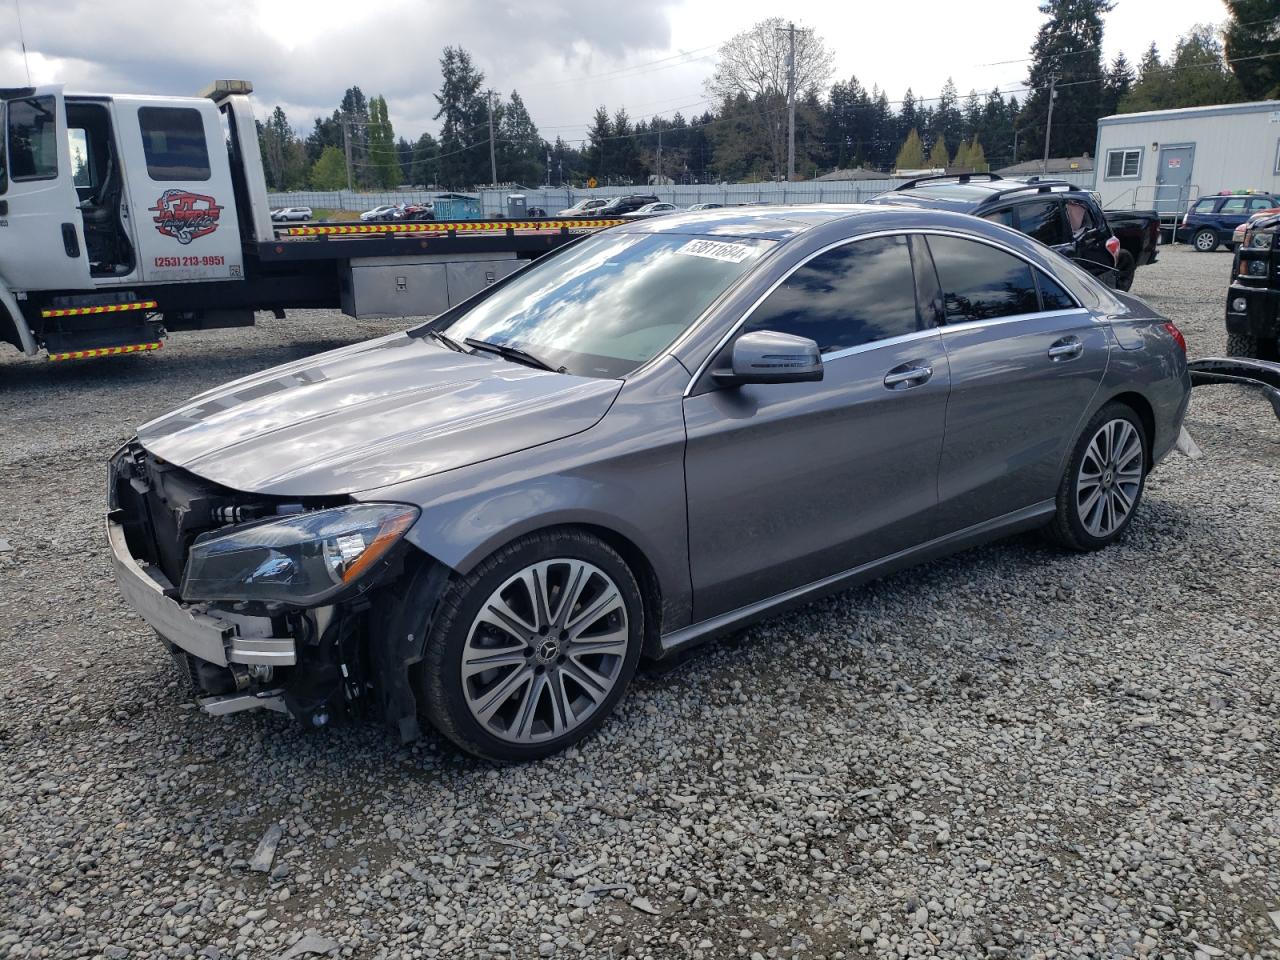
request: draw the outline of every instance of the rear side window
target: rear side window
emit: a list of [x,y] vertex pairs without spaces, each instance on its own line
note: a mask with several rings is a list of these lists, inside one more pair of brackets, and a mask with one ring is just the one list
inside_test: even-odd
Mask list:
[[930,236],[926,240],[933,257],[944,298],[947,324],[998,318],[1039,311],[1039,299],[1031,267],[1025,262],[1003,251],[982,243],[956,237]]
[[982,215],[982,218],[997,224],[1016,229],[1014,213],[1011,207],[999,210],[992,211]]
[[58,177],[57,147],[56,103],[54,96],[42,96],[8,102],[7,132],[9,155],[9,174],[14,181],[53,179]]
[[753,313],[744,329],[777,331],[813,339],[825,354],[919,330],[913,269],[906,237],[897,236],[855,241],[821,254],[791,274]]
[[1094,216],[1088,205],[1078,200],[1066,200],[1063,205],[1068,227],[1073,237],[1077,236],[1083,232],[1097,229],[1098,225]]
[[140,107],[139,120],[146,164],[150,178],[155,181],[206,180],[210,178],[209,159],[202,118],[198,110],[191,108],[153,107]]
[[1022,205],[1018,209],[1019,224],[1022,232],[1047,245],[1061,244],[1068,241],[1065,230],[1060,207],[1057,201],[1041,201]]
[[1220,210],[1221,214],[1243,214],[1246,210],[1246,198],[1242,197],[1233,197],[1224,202]]
[[1036,272],[1036,278],[1038,283],[1041,300],[1041,309],[1046,311],[1071,309],[1077,306],[1074,300],[1061,285],[1047,275],[1041,272]]

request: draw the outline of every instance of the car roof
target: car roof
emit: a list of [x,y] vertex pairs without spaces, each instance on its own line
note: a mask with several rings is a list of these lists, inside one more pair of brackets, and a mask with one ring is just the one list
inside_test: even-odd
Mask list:
[[787,240],[837,221],[848,220],[850,227],[890,229],[916,227],[927,221],[928,225],[976,230],[974,224],[986,224],[963,213],[909,213],[897,204],[864,204],[815,204],[786,206],[728,207],[696,211],[682,211],[659,218],[637,220],[611,229],[631,233],[664,233],[751,239]]

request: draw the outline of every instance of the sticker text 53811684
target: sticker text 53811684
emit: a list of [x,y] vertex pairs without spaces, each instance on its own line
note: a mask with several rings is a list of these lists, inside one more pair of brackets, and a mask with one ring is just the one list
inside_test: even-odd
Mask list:
[[158,256],[154,258],[154,266],[158,268],[207,267],[225,266],[225,257],[221,255],[208,255],[206,256]]

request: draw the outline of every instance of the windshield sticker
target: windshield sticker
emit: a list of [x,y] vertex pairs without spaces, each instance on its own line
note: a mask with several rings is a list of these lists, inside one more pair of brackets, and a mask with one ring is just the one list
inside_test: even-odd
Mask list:
[[690,241],[674,252],[681,254],[695,256],[733,263],[740,263],[755,254],[756,248],[748,245],[712,240],[699,239]]

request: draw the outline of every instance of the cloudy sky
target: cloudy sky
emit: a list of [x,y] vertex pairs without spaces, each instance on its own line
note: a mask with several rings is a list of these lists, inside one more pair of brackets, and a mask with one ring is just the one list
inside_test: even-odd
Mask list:
[[[305,132],[316,115],[332,112],[347,85],[357,84],[368,94],[385,94],[395,131],[412,139],[423,130],[434,130],[440,50],[450,43],[469,49],[495,91],[519,90],[545,138],[581,139],[596,105],[625,106],[633,118],[699,112],[708,105],[703,84],[713,69],[717,45],[756,21],[781,12],[819,33],[836,55],[836,78],[855,74],[868,87],[877,82],[897,101],[909,86],[917,96],[935,96],[950,75],[963,94],[971,88],[1015,90],[1025,81],[1029,46],[1042,19],[1035,0],[991,0],[979,6],[947,0],[920,0],[912,4],[795,1],[782,5],[756,0],[714,3],[691,0],[542,0],[538,3],[502,1],[380,0],[372,3],[287,0],[0,0],[0,87],[27,80],[17,27],[20,9],[32,82],[65,82],[73,90],[190,94],[215,77],[253,79],[260,104],[283,104],[294,124]],[[1218,23],[1226,17],[1222,0],[1119,0],[1106,22],[1106,58],[1121,50],[1135,63],[1152,40],[1165,52],[1195,23]]]

